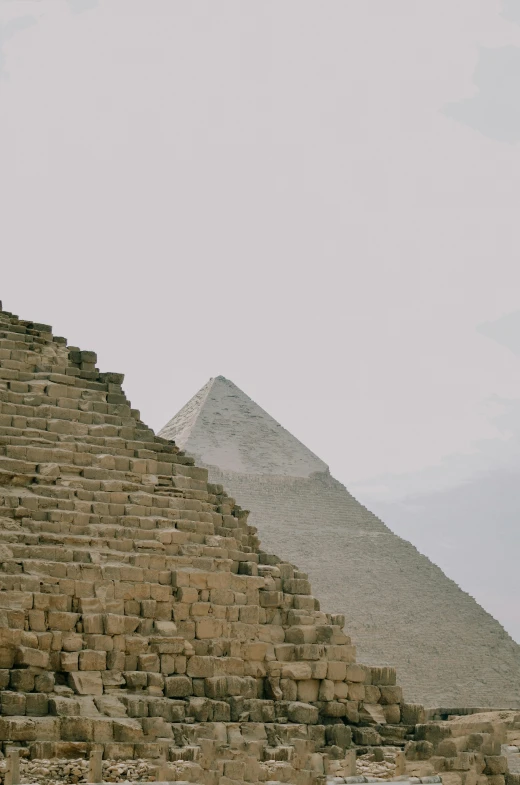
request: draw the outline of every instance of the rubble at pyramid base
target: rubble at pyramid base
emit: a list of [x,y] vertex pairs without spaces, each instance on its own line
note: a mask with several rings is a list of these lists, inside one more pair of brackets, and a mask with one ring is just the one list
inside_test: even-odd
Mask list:
[[504,785],[515,780],[500,749],[518,724],[517,714],[464,717],[446,723],[430,719],[421,706],[405,702],[393,668],[359,665],[341,614],[326,613],[313,596],[306,573],[260,549],[256,530],[247,523],[247,515],[220,486],[208,483],[207,469],[197,467],[171,441],[154,436],[122,393],[122,375],[97,371],[95,353],[69,347],[45,325],[22,320],[0,309],[0,739],[6,783],[39,782],[121,781],[132,778],[217,785],[274,782],[314,785],[376,774],[386,779],[446,777],[449,785]]

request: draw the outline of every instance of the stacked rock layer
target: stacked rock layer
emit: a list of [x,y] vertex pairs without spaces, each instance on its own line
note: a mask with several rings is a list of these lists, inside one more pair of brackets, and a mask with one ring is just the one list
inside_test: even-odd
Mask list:
[[504,785],[507,766],[499,755],[501,739],[495,726],[473,726],[470,734],[441,750],[440,741],[454,734],[435,723],[425,723],[421,706],[405,704],[393,668],[357,665],[351,640],[343,631],[343,616],[322,613],[303,572],[260,549],[255,529],[247,524],[247,516],[219,485],[208,484],[207,469],[197,467],[169,440],[157,437],[140,420],[121,390],[122,375],[97,371],[95,354],[68,346],[47,327],[0,312],[0,744],[12,763],[14,747],[35,759],[92,757],[98,767],[101,754],[108,761],[157,760],[157,774],[165,779],[211,785],[270,782],[318,785],[329,775],[354,774],[356,754],[386,746],[396,772],[404,773],[407,755],[411,772],[423,777],[438,771],[463,771],[449,785]]
[[[247,516],[218,485],[208,484],[207,469],[197,467],[170,441],[158,437],[142,423],[121,390],[122,375],[97,371],[95,353],[69,347],[45,325],[21,320],[8,312],[0,312],[0,680],[1,692],[0,742],[28,747],[32,757],[51,758],[85,754],[94,745],[102,745],[106,758],[166,757],[186,762],[192,781],[264,781],[272,767],[282,767],[291,782],[311,783],[324,774],[327,759],[341,759],[352,742],[351,722],[360,743],[367,743],[367,732],[360,725],[397,725],[401,718],[402,695],[393,669],[357,666],[354,647],[343,631],[343,616],[321,612],[305,573],[260,550],[256,530],[247,524]],[[381,735],[370,727],[371,741],[381,741]]]

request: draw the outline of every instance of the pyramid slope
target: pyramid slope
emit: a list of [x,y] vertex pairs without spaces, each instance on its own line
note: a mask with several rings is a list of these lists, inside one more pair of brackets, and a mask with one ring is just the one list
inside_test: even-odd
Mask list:
[[165,763],[160,781],[188,781],[202,785],[246,782],[255,785],[269,781],[280,768],[283,782],[318,785],[332,760],[336,773],[353,772],[355,753],[349,746],[400,743],[424,714],[422,707],[406,706],[393,669],[357,665],[355,648],[343,630],[344,617],[321,610],[306,575],[295,566],[261,550],[255,528],[248,524],[246,511],[172,442],[156,436],[141,420],[122,390],[123,375],[98,371],[95,353],[70,347],[46,325],[22,320],[0,306],[0,744],[4,753],[13,745],[24,748],[30,758],[68,758],[103,755],[109,760],[152,758]]
[[[186,446],[190,453],[194,443],[212,481],[225,484],[241,505],[251,510],[250,520],[257,527],[265,547],[298,564],[308,572],[321,605],[346,616],[348,627],[363,662],[397,664],[399,677],[410,699],[432,706],[467,706],[520,707],[520,648],[507,634],[500,624],[408,542],[400,538],[353,498],[347,489],[325,472],[309,476],[284,476],[262,471],[232,471],[227,464],[210,463],[206,456],[218,456],[218,438],[226,439],[234,426],[234,439],[239,443],[241,422],[225,422],[233,413],[230,409],[218,415],[209,409],[198,414],[196,440],[188,439]],[[203,425],[209,421],[210,450],[205,447]],[[255,443],[255,450],[268,446]]]
[[328,466],[286,430],[229,380],[220,376],[210,380],[160,431],[160,437],[171,439],[203,464],[216,465],[231,471],[307,477],[316,472],[328,472]]

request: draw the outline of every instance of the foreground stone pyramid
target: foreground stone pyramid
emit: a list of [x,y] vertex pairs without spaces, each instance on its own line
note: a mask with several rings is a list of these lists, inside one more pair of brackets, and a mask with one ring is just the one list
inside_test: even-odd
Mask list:
[[[163,428],[160,435],[173,440],[209,470],[210,480],[224,485],[250,512],[265,547],[307,570],[319,600],[327,610],[346,614],[348,629],[364,662],[397,664],[399,677],[408,698],[431,706],[520,707],[520,647],[509,637],[501,625],[409,543],[393,534],[382,522],[356,501],[341,484],[331,477],[326,465],[227,379],[220,377],[213,379]],[[467,554],[471,560],[471,542]]]
[[168,439],[158,438],[142,423],[121,390],[122,375],[97,371],[95,353],[70,347],[46,325],[24,321],[0,308],[0,748],[0,780],[15,782],[22,754],[22,774],[31,782],[78,782],[88,762],[66,760],[90,757],[90,781],[125,781],[126,774],[198,785],[280,784],[307,785],[365,781],[352,774],[377,770],[386,775],[416,776],[415,783],[438,782],[441,771],[446,785],[520,785],[500,746],[516,739],[520,714],[477,715],[446,722],[427,721],[423,706],[404,703],[393,668],[357,665],[351,639],[342,632],[343,617],[322,612],[305,575],[291,564],[261,550],[245,511]]
[[290,564],[260,550],[256,530],[247,524],[247,516],[219,486],[207,483],[207,469],[197,467],[169,440],[157,437],[141,421],[121,390],[122,375],[97,371],[95,353],[67,347],[65,339],[53,336],[49,326],[21,320],[0,309],[0,740],[4,751],[16,744],[36,758],[79,757],[100,744],[107,759],[158,758],[165,754],[175,770],[169,778],[211,785],[278,780],[304,785],[323,781],[325,770],[353,767],[347,751],[352,738],[361,744],[404,743],[405,735],[421,713],[420,707],[405,706],[392,668],[362,667],[355,663],[355,649],[342,630],[344,617],[321,612],[306,576]]

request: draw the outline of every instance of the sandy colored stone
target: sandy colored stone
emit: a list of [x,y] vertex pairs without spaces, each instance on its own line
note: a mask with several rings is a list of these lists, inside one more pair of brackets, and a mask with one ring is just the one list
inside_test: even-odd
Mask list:
[[[323,785],[325,776],[352,776],[357,749],[349,750],[353,725],[355,744],[375,749],[363,764],[368,775],[405,770],[463,772],[465,785],[502,785],[500,748],[514,717],[466,717],[464,721],[428,722],[423,708],[404,703],[394,668],[357,665],[354,641],[343,629],[344,617],[321,606],[312,595],[309,577],[301,568],[262,549],[246,511],[173,443],[152,434],[126,399],[119,374],[103,374],[95,367],[96,357],[53,337],[48,327],[22,321],[0,308],[0,541],[8,543],[0,569],[0,675],[1,695],[0,738],[4,751],[14,743],[34,762],[70,758],[56,774],[57,781],[76,783],[84,778],[91,752],[108,781],[151,779],[157,774],[139,763],[139,756],[162,761],[172,780],[221,785],[221,781],[278,782]],[[50,773],[33,769],[27,775],[50,785]],[[401,724],[401,705],[410,725]],[[38,471],[53,464],[60,471]],[[486,757],[490,774],[482,774]],[[325,535],[319,526],[316,544]]]

